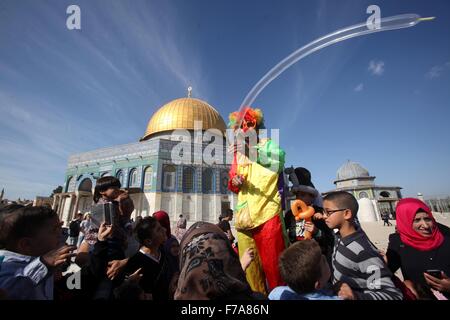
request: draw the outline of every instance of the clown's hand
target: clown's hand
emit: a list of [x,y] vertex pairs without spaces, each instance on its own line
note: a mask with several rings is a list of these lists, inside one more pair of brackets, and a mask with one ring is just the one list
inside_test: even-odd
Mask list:
[[243,176],[237,175],[234,177],[233,177],[232,181],[232,185],[235,187],[240,187],[243,183],[245,179]]

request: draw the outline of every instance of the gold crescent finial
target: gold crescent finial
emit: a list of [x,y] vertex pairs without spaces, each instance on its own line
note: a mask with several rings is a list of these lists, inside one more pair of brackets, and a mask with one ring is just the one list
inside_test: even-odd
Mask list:
[[190,85],[188,88],[188,98],[191,98],[192,96],[192,88]]

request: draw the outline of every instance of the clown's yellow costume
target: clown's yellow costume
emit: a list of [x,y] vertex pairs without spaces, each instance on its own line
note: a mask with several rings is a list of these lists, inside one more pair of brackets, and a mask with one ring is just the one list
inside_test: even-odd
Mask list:
[[[255,147],[257,154],[256,161],[250,161],[246,155],[236,152],[230,174],[229,189],[238,194],[238,203],[235,209],[235,227],[237,231],[238,246],[240,257],[249,246],[255,249],[255,259],[246,272],[248,281],[253,290],[267,295],[266,280],[270,290],[277,286],[282,285],[282,281],[279,274],[278,265],[279,256],[286,247],[287,239],[282,217],[282,196],[280,191],[284,185],[281,173],[284,167],[285,153],[275,142],[269,139],[259,140]],[[258,130],[263,128],[263,119],[261,111],[257,109],[246,108],[242,114],[234,113],[230,114],[230,126],[235,129],[241,129],[244,131],[252,129]],[[239,176],[242,182],[241,186],[235,186],[232,181],[235,176]],[[243,121],[241,126],[237,128],[239,121]]]

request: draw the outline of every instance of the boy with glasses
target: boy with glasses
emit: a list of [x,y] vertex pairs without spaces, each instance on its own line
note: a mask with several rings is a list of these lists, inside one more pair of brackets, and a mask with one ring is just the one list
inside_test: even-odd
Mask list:
[[377,250],[370,241],[367,236],[356,221],[356,216],[359,207],[357,201],[354,196],[347,192],[343,191],[329,193],[324,199],[323,204],[324,208],[323,213],[327,226],[331,229],[338,229],[336,236],[332,258],[333,282],[337,288],[339,296],[344,299],[351,300],[401,300],[403,297],[401,292],[393,283],[391,279],[392,275]]

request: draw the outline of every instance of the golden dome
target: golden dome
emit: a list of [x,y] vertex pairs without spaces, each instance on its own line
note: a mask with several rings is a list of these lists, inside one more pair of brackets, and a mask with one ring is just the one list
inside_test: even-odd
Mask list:
[[202,129],[205,130],[213,128],[218,129],[224,132],[226,128],[225,122],[216,109],[215,109],[207,103],[201,100],[189,97],[185,98],[180,98],[167,103],[154,113],[149,122],[144,137],[140,140],[145,140],[155,133],[180,129],[194,130],[194,121],[202,121]]

